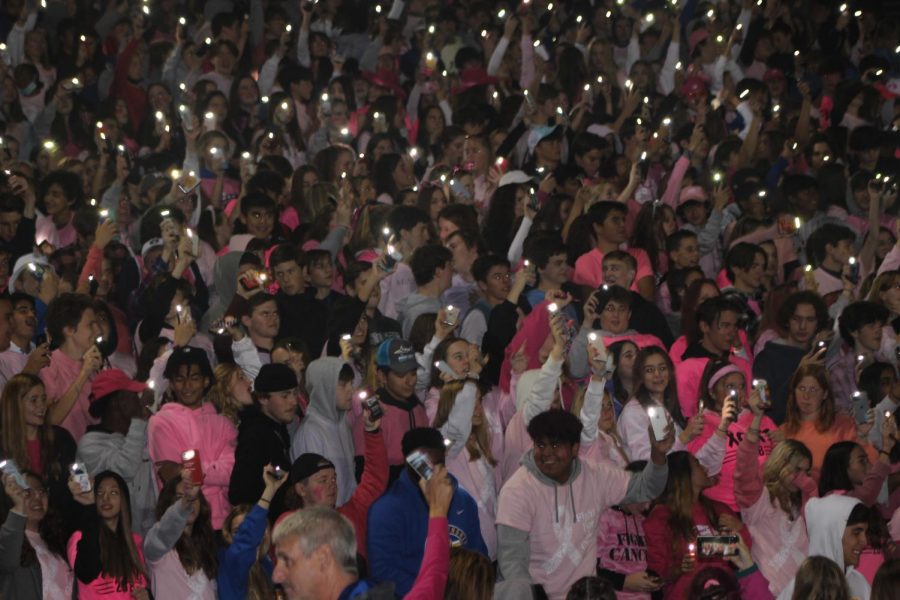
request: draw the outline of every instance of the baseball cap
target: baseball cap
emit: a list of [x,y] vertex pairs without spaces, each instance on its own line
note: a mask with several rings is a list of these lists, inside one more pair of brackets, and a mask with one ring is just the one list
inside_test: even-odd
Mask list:
[[304,453],[297,458],[291,466],[289,476],[289,484],[293,484],[302,481],[324,469],[335,468],[334,464],[323,456],[313,453]]
[[418,365],[415,355],[415,351],[411,343],[405,339],[397,338],[393,338],[383,342],[379,347],[377,352],[376,359],[377,366],[383,368],[387,368],[400,374],[404,374],[417,369]]
[[254,382],[254,390],[261,393],[269,393],[296,389],[298,384],[297,377],[293,370],[285,364],[281,363],[269,363],[261,367]]
[[708,197],[704,189],[700,186],[688,186],[682,190],[679,196],[678,203],[679,208],[688,202],[693,201],[705,202],[708,201]]
[[532,129],[528,137],[528,147],[529,153],[533,153],[538,144],[545,139],[553,137],[562,137],[563,129],[559,124],[554,126],[539,126]]
[[99,372],[92,383],[91,392],[91,401],[88,412],[95,418],[100,418],[105,407],[107,397],[116,392],[121,391],[140,393],[147,389],[147,384],[131,379],[122,371],[118,369],[108,369]]

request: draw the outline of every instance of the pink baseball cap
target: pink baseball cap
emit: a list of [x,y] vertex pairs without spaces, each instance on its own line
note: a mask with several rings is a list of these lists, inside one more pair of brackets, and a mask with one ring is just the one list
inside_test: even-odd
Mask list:
[[708,197],[704,189],[699,186],[688,186],[681,191],[678,202],[678,208],[690,201],[708,202]]
[[704,28],[700,28],[695,30],[690,34],[688,40],[689,48],[689,52],[692,56],[697,45],[710,37],[708,30]]

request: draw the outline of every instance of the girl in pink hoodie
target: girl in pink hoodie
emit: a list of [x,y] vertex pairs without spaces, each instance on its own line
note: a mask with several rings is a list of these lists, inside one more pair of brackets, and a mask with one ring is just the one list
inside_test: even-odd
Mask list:
[[[706,497],[727,505],[736,513],[740,510],[734,498],[734,472],[739,444],[746,435],[754,414],[748,408],[744,370],[731,362],[717,361],[710,361],[704,371],[700,383],[702,394],[695,409],[704,418],[704,428],[699,436],[687,444],[688,451],[699,452],[710,437],[723,434],[721,413],[726,402],[731,405],[736,417],[727,427],[724,434],[726,446],[725,453],[717,482],[703,493]],[[758,461],[761,466],[771,452],[774,444],[768,438],[764,438],[760,445]],[[778,428],[769,417],[763,417],[761,425],[763,434]],[[727,401],[733,391],[735,400]]]
[[761,430],[764,414],[758,393],[750,395],[748,405],[753,417],[738,448],[734,473],[734,495],[743,519],[754,539],[753,555],[761,571],[768,581],[770,591],[776,598],[791,581],[807,553],[808,541],[804,509],[809,498],[816,496],[816,483],[810,476],[812,455],[802,443],[794,440],[785,440],[775,446],[763,466],[758,465],[761,448]]

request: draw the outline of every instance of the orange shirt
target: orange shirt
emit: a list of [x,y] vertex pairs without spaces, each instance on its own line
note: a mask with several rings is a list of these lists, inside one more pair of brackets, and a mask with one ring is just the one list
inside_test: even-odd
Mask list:
[[[823,432],[818,431],[812,421],[801,422],[799,430],[792,435],[788,435],[785,437],[802,442],[810,451],[812,455],[812,477],[818,482],[822,465],[826,452],[833,444],[843,441],[849,441],[858,442],[855,420],[847,415],[837,415],[833,424],[829,429]],[[861,444],[869,456],[870,461],[878,460],[877,451],[867,443]]]

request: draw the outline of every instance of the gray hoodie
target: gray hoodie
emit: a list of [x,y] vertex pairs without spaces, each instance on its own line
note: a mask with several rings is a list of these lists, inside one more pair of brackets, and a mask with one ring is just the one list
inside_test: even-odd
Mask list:
[[336,395],[340,371],[344,365],[351,366],[339,357],[324,357],[311,362],[306,372],[306,387],[309,399],[307,414],[292,438],[291,460],[295,460],[300,455],[306,453],[314,453],[322,455],[335,465],[338,489],[337,506],[345,504],[351,497],[356,487],[354,455],[355,451],[351,429],[347,419],[347,411],[339,410],[336,405]]
[[416,292],[396,302],[397,320],[401,322],[403,338],[407,338],[417,317],[422,314],[431,313],[436,313],[441,309],[442,305],[439,299],[422,295]]
[[[805,507],[806,524],[809,538],[808,556],[823,556],[832,560],[843,570],[852,597],[861,600],[870,600],[871,589],[865,577],[853,567],[845,567],[842,540],[849,517],[856,505],[862,503],[858,499],[843,495],[834,494],[821,498],[813,498],[808,501]],[[790,600],[794,595],[795,579],[779,595],[777,600]]]

